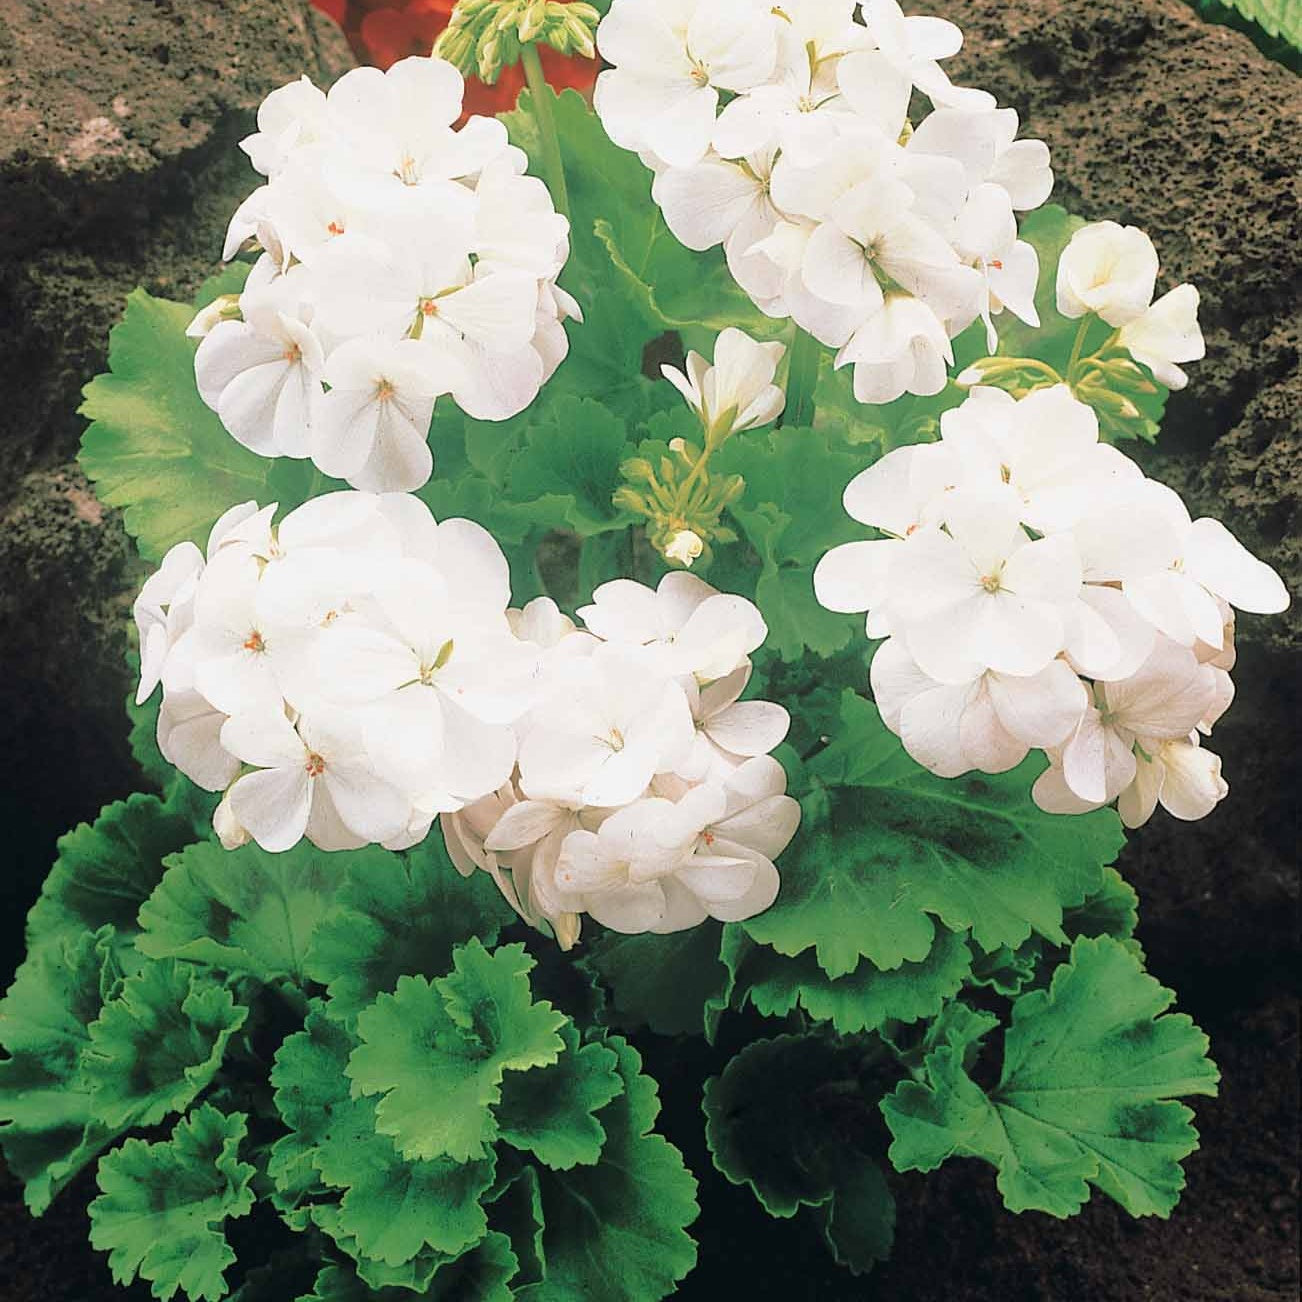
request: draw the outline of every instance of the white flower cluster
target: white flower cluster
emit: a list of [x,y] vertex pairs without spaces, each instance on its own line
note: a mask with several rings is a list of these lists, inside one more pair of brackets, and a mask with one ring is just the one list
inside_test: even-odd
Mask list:
[[195,361],[199,392],[236,440],[261,455],[311,459],[321,471],[370,492],[413,491],[429,479],[433,462],[426,442],[435,399],[447,393],[473,418],[501,421],[525,409],[567,354],[564,318],[580,316],[577,304],[554,283],[568,256],[569,228],[541,180],[525,176],[526,159],[497,120],[474,116],[458,131],[464,85],[460,72],[443,60],[409,57],[383,73],[371,67],[350,71],[325,94],[305,78],[271,93],[258,112],[259,131],[242,145],[267,181],[240,206],[231,225],[225,255],[229,259],[251,242],[264,251],[236,304],[222,300],[199,315],[190,333],[204,337]]
[[442,818],[449,852],[463,872],[488,871],[518,914],[534,925],[545,919],[565,948],[575,943],[583,912],[614,931],[667,933],[694,926],[708,917],[737,922],[767,909],[779,890],[775,860],[794,836],[800,820],[799,804],[786,794],[785,771],[769,753],[786,737],[790,716],[774,702],[741,699],[751,675],[750,655],[768,634],[758,610],[744,598],[719,593],[693,575],[675,571],[654,590],[626,579],[598,587],[580,630],[543,598],[513,617],[518,634],[545,648],[539,698],[519,726],[519,762],[513,778],[488,799]]
[[[1047,147],[1040,141],[1015,139],[1019,120],[984,91],[954,87],[937,62],[960,50],[960,29],[938,17],[905,17],[895,0],[672,0],[615,0],[597,32],[600,52],[613,67],[598,78],[595,103],[607,133],[620,146],[638,152],[657,175],[652,192],[676,238],[695,251],[723,245],[734,277],[765,313],[794,322],[838,352],[837,366],[853,365],[855,396],[868,404],[941,391],[953,356],[950,340],[981,316],[995,347],[991,317],[1006,308],[1034,326],[1038,260],[1033,247],[1017,238],[1016,213],[1042,205],[1053,187]],[[929,97],[935,109],[914,125],[907,114],[914,89]]]
[[1052,812],[1082,812],[1116,801],[1125,824],[1145,823],[1159,802],[1178,819],[1203,818],[1227,792],[1219,759],[1199,744],[1233,699],[1234,611],[1279,613],[1290,601],[1281,579],[1210,517],[1194,521],[1175,491],[1144,476],[1132,460],[1099,439],[1096,414],[1061,385],[1015,399],[1000,390],[976,387],[962,405],[941,417],[941,441],[894,450],[853,480],[845,492],[846,511],[886,537],[833,548],[816,567],[815,586],[820,603],[835,611],[868,612],[867,634],[887,640],[872,660],[871,687],[884,720],[918,761],[937,775],[1008,771],[1039,747],[1052,761],[1033,789],[1037,804]]
[[508,565],[493,537],[469,520],[435,521],[423,504],[410,496],[339,492],[316,498],[273,525],[276,508],[249,503],[229,511],[212,530],[206,556],[190,542],[172,548],[135,603],[141,650],[140,702],[164,685],[157,740],[164,756],[204,789],[226,791],[215,825],[228,847],[252,837],[267,851],[285,851],[306,837],[325,850],[417,844],[440,815],[457,866],[489,870],[513,906],[532,924],[547,920],[563,943],[573,943],[583,911],[619,931],[676,931],[709,917],[746,918],[771,904],[779,882],[772,861],[792,838],[800,815],[771,752],[787,735],[788,715],[774,703],[740,700],[750,675],[749,656],[768,632],[755,607],[685,574],[668,575],[657,591],[623,580],[599,588],[580,632],[547,598],[511,611]]

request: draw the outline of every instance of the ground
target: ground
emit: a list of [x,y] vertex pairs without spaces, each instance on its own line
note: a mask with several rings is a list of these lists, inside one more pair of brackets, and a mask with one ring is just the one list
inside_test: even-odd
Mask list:
[[[138,572],[116,516],[100,507],[72,463],[82,423],[75,413],[80,386],[103,365],[108,329],[133,284],[184,297],[214,268],[225,218],[253,182],[234,146],[262,94],[305,70],[327,81],[348,63],[342,42],[295,0],[104,0],[84,8],[58,0],[0,0],[0,300],[6,304],[0,360],[0,440],[8,473],[0,493],[0,798],[12,851],[1,889],[0,978],[19,960],[21,915],[37,893],[57,835],[135,785],[119,703],[126,693],[127,610]],[[857,1281],[826,1266],[821,1246],[762,1216],[746,1191],[706,1184],[701,1266],[679,1293],[690,1300],[734,1291],[758,1299],[1049,1302],[1259,1302],[1297,1298],[1297,677],[1298,616],[1244,621],[1236,707],[1216,732],[1232,795],[1197,831],[1160,816],[1131,842],[1121,868],[1142,895],[1142,937],[1154,972],[1209,1034],[1223,1077],[1221,1097],[1196,1104],[1203,1148],[1187,1163],[1187,1193],[1169,1222],[1132,1221],[1100,1199],[1071,1223],[1002,1212],[988,1167],[955,1161],[936,1176],[899,1178],[900,1225],[894,1261],[871,1279]],[[1187,392],[1173,397],[1160,448],[1141,452],[1145,465],[1180,488],[1195,511],[1221,515],[1299,590],[1299,517],[1298,230],[1302,81],[1257,53],[1243,36],[1198,22],[1179,0],[939,0],[926,8],[956,20],[968,34],[954,79],[991,88],[1054,150],[1058,201],[1087,217],[1134,222],[1150,230],[1163,257],[1163,284],[1198,283],[1210,353]],[[0,1175],[0,1297],[13,1302],[109,1302],[148,1294],[116,1290],[86,1240],[84,1180],[36,1224],[28,1219],[14,1184]],[[665,1127],[704,1174],[692,1051],[648,1045],[666,1087]]]

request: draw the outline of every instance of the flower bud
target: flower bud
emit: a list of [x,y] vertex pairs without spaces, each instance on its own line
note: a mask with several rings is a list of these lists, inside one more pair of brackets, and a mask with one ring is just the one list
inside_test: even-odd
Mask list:
[[689,568],[701,555],[704,550],[704,543],[697,533],[690,530],[680,530],[669,542],[664,549],[664,555],[667,560],[674,561]]
[[223,797],[214,813],[213,826],[223,848],[229,851],[237,849],[249,842],[251,836],[235,817],[230,804],[230,795],[229,790]]

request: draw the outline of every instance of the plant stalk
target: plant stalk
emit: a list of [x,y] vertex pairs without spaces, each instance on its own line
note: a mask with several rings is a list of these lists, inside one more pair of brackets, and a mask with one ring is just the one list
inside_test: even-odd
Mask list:
[[816,338],[798,327],[790,350],[787,389],[787,401],[780,425],[812,426],[815,418],[815,391],[818,379],[822,347]]
[[523,47],[521,59],[539,131],[542,154],[541,164],[557,210],[568,219],[571,215],[567,182],[553,107],[554,92],[546,80],[536,45],[530,44]]

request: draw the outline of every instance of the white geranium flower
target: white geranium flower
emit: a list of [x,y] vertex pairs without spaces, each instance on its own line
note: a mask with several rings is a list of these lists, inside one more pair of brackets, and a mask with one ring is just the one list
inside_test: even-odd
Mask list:
[[886,606],[891,562],[898,555],[904,539],[922,527],[942,519],[941,498],[963,483],[964,468],[951,445],[937,443],[908,446],[893,450],[851,480],[842,497],[847,514],[889,536],[883,540],[846,543],[830,550],[819,562],[814,573],[815,595],[824,607],[835,612],[854,613],[868,612],[868,636],[883,637],[890,631]]
[[161,680],[167,656],[177,641],[192,623],[194,598],[205,563],[203,553],[191,542],[182,542],[171,548],[165,556],[159,569],[147,579],[133,605],[133,615],[139,638],[140,662],[140,681],[135,702],[140,705],[151,696]]
[[1000,389],[977,387],[960,406],[941,415],[944,444],[952,447],[964,466],[963,482],[970,487],[995,488],[1002,483],[1010,486],[1022,503],[1022,523],[1040,533],[1059,533],[1074,526],[1101,500],[1107,500],[1112,486],[1118,479],[1142,477],[1137,466],[1099,441],[1098,417],[1092,407],[1079,401],[1065,384],[1034,391],[1018,400]]
[[1076,812],[1110,803],[1129,788],[1137,775],[1137,747],[1152,756],[1166,742],[1188,739],[1217,697],[1215,670],[1198,663],[1192,652],[1162,637],[1144,666],[1127,680],[1095,684],[1093,703],[1084,711],[1075,730],[1034,787],[1035,801],[1050,812]]
[[1202,748],[1195,733],[1190,739],[1164,741],[1151,753],[1137,754],[1136,776],[1132,784],[1119,798],[1118,811],[1126,827],[1135,828],[1149,820],[1158,802],[1175,818],[1184,821],[1196,821],[1209,815],[1218,803],[1228,795],[1228,783],[1222,778],[1220,757]]
[[1143,314],[1128,322],[1121,329],[1118,342],[1129,350],[1136,360],[1149,367],[1159,382],[1174,390],[1184,389],[1189,379],[1177,363],[1201,360],[1206,355],[1206,346],[1197,318],[1200,298],[1194,285],[1183,284],[1170,291],[1151,305]]
[[720,91],[744,92],[769,81],[777,65],[779,19],[762,0],[676,0],[664,5],[650,5],[641,0],[615,0],[596,32],[601,57],[612,67],[598,77],[594,103],[606,131],[617,145],[634,151],[649,150],[672,166],[690,166],[706,155],[716,124]]
[[373,591],[368,612],[338,619],[320,635],[312,671],[319,696],[344,706],[364,707],[364,730],[369,753],[377,773],[405,792],[419,812],[432,814],[455,810],[501,787],[515,766],[517,742],[510,725],[531,705],[537,652],[511,634],[505,618],[505,597],[472,606],[458,600],[458,587],[486,569],[491,584],[501,552],[484,531],[466,521],[449,521],[438,526],[441,546],[456,537],[464,546],[447,546],[445,561],[458,563],[462,572],[451,581],[448,568],[409,558],[386,566]]
[[524,794],[531,799],[548,799],[578,806],[617,807],[639,798],[657,772],[674,770],[685,758],[694,742],[694,726],[686,696],[677,682],[657,674],[654,662],[635,648],[598,646],[591,655],[557,666],[557,682],[533,711],[519,751],[520,782]]
[[1053,178],[1048,147],[1043,141],[1028,139],[1017,140],[1018,114],[1010,108],[974,112],[943,108],[929,114],[916,126],[905,147],[908,152],[957,160],[966,169],[969,191],[989,182],[1004,190],[1013,209],[1026,212],[1046,202],[1053,188]]
[[264,850],[283,853],[306,836],[322,850],[352,849],[397,833],[409,822],[410,805],[403,795],[379,778],[371,767],[356,723],[335,712],[327,719],[300,718],[296,727],[281,712],[238,715],[224,724],[221,737],[225,750],[258,770],[239,779],[229,792],[230,812]]
[[680,774],[697,780],[722,779],[748,759],[769,754],[783,742],[790,728],[790,715],[783,706],[769,701],[740,699],[751,677],[752,669],[749,662],[727,676],[701,688],[692,680],[686,680],[686,689],[697,735],[692,754],[679,768]]
[[1217,649],[1223,647],[1225,622],[1220,601],[1244,611],[1267,614],[1283,612],[1290,603],[1290,595],[1276,572],[1251,554],[1220,522],[1207,516],[1194,521],[1176,492],[1154,481],[1145,480],[1134,488],[1135,505],[1163,523],[1154,526],[1154,535],[1171,556],[1169,568],[1128,576],[1123,584],[1124,593],[1139,612],[1169,638],[1189,648],[1200,642]]
[[[981,90],[954,87],[937,62],[951,57],[961,49],[963,37],[959,28],[946,20],[928,16],[905,16],[896,0],[864,0],[860,7],[863,22],[882,57],[902,77],[929,97],[936,105],[976,111],[993,108],[996,102],[993,96]],[[845,62],[866,59],[867,54],[849,54]]]
[[1070,536],[1057,535],[1032,541],[1020,526],[1021,502],[1009,487],[1000,491],[959,490],[944,498],[945,531],[933,524],[914,531],[891,564],[889,595],[892,629],[902,636],[911,655],[929,676],[950,684],[969,683],[986,669],[1019,677],[1038,673],[1065,648],[1069,615],[1077,603],[1081,585],[1080,560]]
[[236,440],[260,455],[305,458],[322,397],[321,376],[325,360],[324,348],[313,326],[314,314],[306,269],[299,268],[257,292],[246,291],[241,300],[244,321],[222,321],[203,339],[195,355],[195,372],[200,395]]
[[461,115],[465,83],[454,65],[440,59],[416,57],[401,60],[384,72],[371,67],[350,70],[331,87],[327,97],[327,121],[336,145],[328,176],[339,195],[370,211],[420,216],[439,211],[458,198],[456,181],[475,177],[509,150],[506,128],[495,119],[473,116],[459,132],[452,127]]
[[346,342],[330,355],[322,376],[330,389],[322,399],[310,446],[313,462],[326,474],[372,492],[411,492],[425,485],[434,467],[427,441],[436,398],[452,390],[458,381],[455,363],[429,342],[366,337]]
[[945,386],[954,355],[946,329],[934,311],[918,298],[891,292],[877,311],[867,318],[837,355],[836,366],[854,365],[853,384],[856,400],[877,405],[892,402],[907,392],[925,396],[939,393]]
[[974,769],[989,773],[1005,772],[1023,761],[1031,748],[1050,748],[1063,743],[1076,727],[1090,699],[1084,686],[1064,660],[1054,660],[1036,674],[1020,677],[987,672],[968,683],[946,684],[933,680],[920,669],[900,640],[892,637],[876,651],[871,668],[872,693],[887,726],[899,735],[910,755],[932,773],[952,778]]
[[768,629],[757,607],[744,597],[721,593],[693,575],[676,570],[664,576],[656,590],[631,580],[614,580],[595,589],[592,604],[577,611],[591,633],[610,643],[650,650],[652,662],[667,676],[693,675],[701,684],[724,677],[748,662],[746,658],[764,642]]
[[1073,236],[1061,255],[1057,275],[1057,304],[1060,314],[1073,319],[1092,312],[1116,328],[1143,316],[1152,301],[1159,264],[1157,252],[1149,236],[1139,228],[1105,221],[1082,226]]
[[766,425],[776,420],[785,407],[786,394],[772,382],[786,350],[782,343],[759,343],[742,331],[731,327],[718,334],[713,362],[709,363],[697,352],[689,351],[686,361],[686,373],[668,365],[662,366],[662,373],[679,391],[692,409],[699,415],[706,430],[717,438]]
[[653,184],[653,196],[674,236],[689,249],[701,251],[723,244],[733,278],[771,315],[786,315],[778,301],[784,276],[771,259],[755,251],[757,245],[771,236],[783,215],[771,199],[771,180],[777,152],[769,148],[730,161],[710,154],[692,166],[668,168],[659,172]]
[[173,690],[167,689],[159,713],[156,736],[160,752],[164,759],[202,789],[214,792],[225,790],[240,772],[240,762],[221,745],[221,731],[228,716],[216,709],[199,693],[193,690]]
[[326,95],[303,75],[298,81],[291,82],[269,94],[259,107],[257,118],[258,131],[241,141],[241,147],[248,155],[255,169],[267,176],[275,176],[285,168],[297,151],[318,142],[328,131],[326,120]]
[[228,851],[237,849],[249,843],[251,839],[249,832],[240,824],[231,807],[229,792],[227,792],[217,806],[213,818],[213,827],[223,848]]

